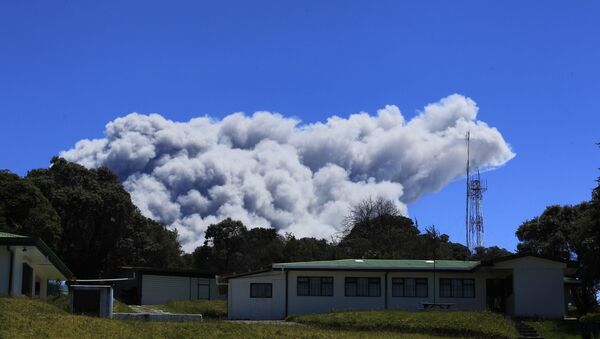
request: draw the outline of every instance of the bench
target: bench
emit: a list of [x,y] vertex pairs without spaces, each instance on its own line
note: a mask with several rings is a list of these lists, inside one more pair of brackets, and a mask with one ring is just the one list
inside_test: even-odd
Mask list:
[[438,303],[426,302],[422,302],[423,308],[426,310],[435,310],[433,309],[445,310],[449,309],[456,304],[454,303]]

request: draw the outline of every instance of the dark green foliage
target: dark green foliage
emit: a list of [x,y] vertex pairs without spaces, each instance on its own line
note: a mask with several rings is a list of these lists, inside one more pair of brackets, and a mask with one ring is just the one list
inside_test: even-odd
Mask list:
[[239,272],[254,268],[266,267],[275,262],[283,260],[282,254],[284,247],[283,237],[277,234],[276,229],[257,228],[249,229],[239,221],[228,218],[219,223],[210,225],[205,234],[205,244],[194,251],[193,255],[195,267],[199,269],[218,272]]
[[197,248],[187,262],[192,261],[194,268],[222,273],[243,272],[267,267],[275,262],[287,262],[360,258],[387,259],[439,259],[472,260],[487,259],[511,253],[498,247],[478,249],[477,258],[473,258],[467,248],[460,244],[450,242],[448,235],[440,234],[432,227],[422,233],[411,219],[401,216],[390,201],[380,200],[366,200],[352,209],[351,214],[347,219],[347,231],[337,244],[323,239],[307,238],[296,239],[291,233],[282,238],[274,229],[257,228],[249,229],[239,221],[226,219],[217,224],[212,224],[207,228],[204,245]]
[[319,260],[331,260],[336,258],[336,248],[324,239],[308,238],[304,238],[296,239],[293,235],[288,233],[285,238],[285,243],[283,251],[283,261],[288,262]]
[[433,226],[422,233],[412,220],[401,215],[392,202],[382,199],[373,200],[367,199],[352,208],[346,222],[346,231],[338,246],[338,258],[411,259],[449,259],[466,260],[470,258],[470,252],[466,247],[460,244],[450,242],[448,235],[438,233]]
[[63,231],[58,215],[50,203],[38,188],[29,181],[21,178],[15,174],[2,170],[0,173],[0,231],[4,231],[19,234],[39,237],[45,241],[49,246],[54,247],[57,245]]
[[41,238],[51,246],[77,277],[95,277],[112,272],[120,265],[144,265],[160,267],[178,266],[181,252],[176,232],[166,230],[163,225],[142,216],[138,209],[134,206],[128,193],[124,190],[117,177],[108,168],[88,169],[60,158],[53,158],[51,168],[31,170],[24,179],[7,172],[0,172],[0,229]]
[[495,246],[486,248],[484,247],[479,247],[475,248],[475,253],[473,253],[472,258],[474,260],[486,261],[505,256],[512,254],[512,253],[503,248]]
[[550,206],[539,216],[523,223],[516,232],[517,236],[521,242],[518,245],[518,251],[522,253],[534,253],[563,259],[564,261],[576,260],[578,264],[576,276],[581,282],[580,288],[574,289],[575,304],[581,314],[597,308],[596,294],[599,288],[600,280],[600,239],[597,221],[593,219],[594,209],[590,203],[582,203],[574,206]]

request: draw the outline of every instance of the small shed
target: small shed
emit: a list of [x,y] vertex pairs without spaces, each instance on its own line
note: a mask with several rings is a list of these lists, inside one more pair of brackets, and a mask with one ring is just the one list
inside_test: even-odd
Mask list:
[[135,305],[144,305],[159,304],[171,301],[180,300],[202,300],[227,299],[226,293],[221,293],[217,287],[215,279],[215,272],[210,272],[193,270],[171,269],[164,269],[144,267],[121,267],[119,276],[123,278],[130,278],[130,280],[116,282],[114,286],[115,290],[115,297],[125,303]]
[[112,318],[113,300],[113,290],[111,286],[107,285],[71,285],[69,289],[70,299],[70,309],[72,313],[90,315],[94,316]]

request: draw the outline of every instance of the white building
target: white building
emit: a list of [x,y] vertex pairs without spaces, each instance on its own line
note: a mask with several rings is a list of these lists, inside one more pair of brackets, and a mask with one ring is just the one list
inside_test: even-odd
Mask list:
[[563,279],[567,270],[565,262],[533,255],[513,255],[487,262],[442,260],[396,260],[356,259],[272,264],[271,269],[234,275],[223,278],[228,284],[228,313],[230,319],[282,319],[289,315],[295,315],[350,310],[376,310],[383,309],[417,311],[427,307],[444,307],[454,310],[481,310],[492,309],[513,316],[537,316],[549,318],[562,318],[565,313]]
[[26,295],[32,297],[39,297],[43,299],[47,298],[47,288],[49,280],[57,280],[64,281],[73,278],[73,274],[48,246],[42,240],[31,237],[27,237],[9,233],[0,232],[0,296],[15,296]]
[[170,269],[166,269],[142,267],[120,267],[120,277],[131,279],[124,281],[119,281],[115,283],[115,297],[119,300],[128,304],[143,305],[162,304],[170,301],[185,300],[206,300],[225,299],[226,295],[221,292],[216,284],[215,273],[192,270]]

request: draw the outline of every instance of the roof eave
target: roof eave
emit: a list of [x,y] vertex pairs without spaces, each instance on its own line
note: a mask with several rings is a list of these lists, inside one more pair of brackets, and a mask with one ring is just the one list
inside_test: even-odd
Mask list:
[[42,254],[44,254],[48,260],[52,263],[67,280],[71,280],[75,278],[74,274],[73,274],[57,255],[48,247],[44,241],[38,238],[28,237],[17,237],[13,238],[0,238],[0,245],[13,246],[34,246],[38,248]]

